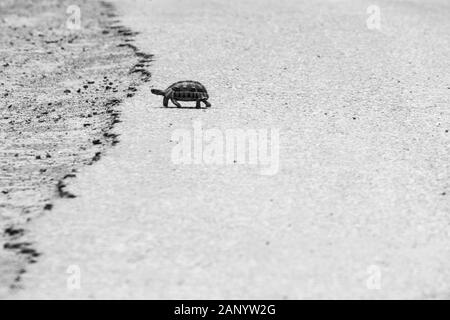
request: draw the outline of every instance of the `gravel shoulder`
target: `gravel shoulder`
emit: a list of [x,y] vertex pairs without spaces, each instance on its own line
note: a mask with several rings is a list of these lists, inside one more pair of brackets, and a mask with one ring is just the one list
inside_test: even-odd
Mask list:
[[[161,108],[162,100],[150,94],[150,87],[143,87],[133,98],[120,105],[122,122],[115,127],[122,141],[93,166],[84,168],[66,188],[78,198],[57,200],[52,212],[29,225],[43,255],[23,276],[24,287],[14,298],[216,298],[220,299],[383,298],[449,298],[450,290],[450,217],[450,132],[450,81],[449,4],[445,1],[378,1],[382,15],[382,32],[366,28],[368,1],[250,1],[163,0],[116,2],[123,25],[141,33],[135,38],[138,49],[155,52],[151,86],[161,89],[176,81],[192,78],[207,85],[213,108],[206,110]],[[210,166],[202,165],[178,165],[171,162],[174,129],[191,129],[194,120],[201,120],[205,128],[280,129],[280,169],[274,176],[260,175],[257,167],[245,165]],[[379,287],[368,284],[374,275],[380,277]],[[79,275],[80,287],[69,285]]]
[[[137,86],[149,79],[149,74],[142,72],[151,59],[150,55],[137,56],[135,47],[130,46],[134,36],[132,32],[117,23],[113,7],[109,3],[98,1],[72,1],[2,1],[0,9],[0,141],[0,298],[22,288],[21,278],[30,264],[37,263],[42,254],[27,226],[29,222],[41,216],[52,214],[53,200],[59,198],[72,198],[77,197],[65,189],[67,182],[76,178],[78,170],[99,160],[104,151],[118,142],[118,136],[110,131],[120,121],[117,106],[124,98],[133,96]],[[80,29],[71,17],[80,9]]]

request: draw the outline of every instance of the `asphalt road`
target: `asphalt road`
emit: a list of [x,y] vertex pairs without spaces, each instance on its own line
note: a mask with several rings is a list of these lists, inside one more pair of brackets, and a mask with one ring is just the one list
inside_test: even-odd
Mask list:
[[[25,288],[16,297],[108,298],[450,298],[450,108],[450,24],[449,1],[379,1],[381,30],[367,28],[369,1],[223,0],[116,1],[123,23],[139,33],[135,44],[143,51],[154,54],[151,87],[163,89],[177,80],[193,79],[205,83],[211,97],[212,109],[162,108],[162,99],[144,88],[122,106],[121,122],[116,128],[121,142],[96,164],[83,170],[68,187],[78,198],[57,201],[52,212],[29,225],[43,257],[23,275]],[[259,166],[238,163],[218,165],[175,163],[172,155],[177,128],[192,131],[193,121],[200,121],[203,127],[224,135],[226,129],[279,130],[279,169],[272,175],[262,175]]]

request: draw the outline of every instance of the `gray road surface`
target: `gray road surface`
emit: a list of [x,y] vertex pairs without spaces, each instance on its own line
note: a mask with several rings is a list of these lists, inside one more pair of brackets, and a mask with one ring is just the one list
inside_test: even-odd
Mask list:
[[[116,127],[122,141],[94,166],[86,168],[68,187],[79,198],[57,202],[53,211],[30,225],[43,256],[24,276],[25,289],[16,297],[107,298],[450,298],[450,122],[450,19],[450,4],[446,1],[376,1],[381,11],[381,30],[368,30],[366,22],[371,1],[223,0],[131,0],[116,2],[124,24],[139,32],[136,45],[142,50],[156,55],[151,86],[161,89],[178,80],[193,79],[203,82],[209,90],[213,107],[207,110],[162,108],[162,100],[145,88],[122,106],[122,123]],[[199,119],[205,128],[216,128],[223,132],[228,128],[280,130],[279,171],[274,175],[261,175],[258,167],[239,164],[215,166],[201,164],[181,165],[172,162],[171,154],[176,142],[170,139],[176,129],[192,129],[193,121]],[[81,281],[77,289],[77,274]]]

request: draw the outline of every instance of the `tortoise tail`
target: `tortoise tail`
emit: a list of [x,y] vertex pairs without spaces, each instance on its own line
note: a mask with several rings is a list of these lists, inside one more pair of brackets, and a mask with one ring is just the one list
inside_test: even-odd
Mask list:
[[151,89],[151,92],[156,95],[165,95],[164,91],[156,89]]

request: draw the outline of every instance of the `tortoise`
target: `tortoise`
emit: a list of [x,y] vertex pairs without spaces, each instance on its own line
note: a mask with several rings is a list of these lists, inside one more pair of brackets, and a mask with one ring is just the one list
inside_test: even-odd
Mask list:
[[164,96],[163,103],[164,107],[167,107],[169,100],[177,107],[180,108],[183,106],[177,101],[196,101],[196,108],[201,108],[201,101],[205,104],[207,108],[212,106],[207,100],[209,96],[206,89],[200,82],[188,80],[177,82],[171,85],[165,90],[152,89],[151,92],[156,95],[160,95]]

